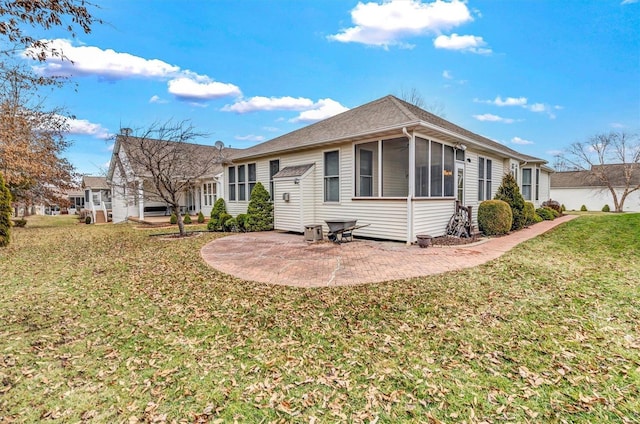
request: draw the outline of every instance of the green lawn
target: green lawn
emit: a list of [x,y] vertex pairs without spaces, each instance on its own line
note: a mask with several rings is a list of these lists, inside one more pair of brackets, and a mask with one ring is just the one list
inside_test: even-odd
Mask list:
[[43,420],[111,422],[386,422],[640,422],[640,214],[584,215],[520,246],[498,260],[481,267],[443,275],[354,287],[304,289],[270,286],[237,280],[207,267],[199,257],[199,248],[220,234],[209,233],[183,240],[162,240],[130,225],[88,226],[67,217],[32,217],[25,228],[14,228],[11,246],[0,251],[0,422],[31,422]]

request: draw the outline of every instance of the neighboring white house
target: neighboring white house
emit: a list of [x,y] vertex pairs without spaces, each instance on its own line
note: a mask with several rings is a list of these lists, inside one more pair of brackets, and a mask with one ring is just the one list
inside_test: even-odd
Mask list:
[[[170,215],[170,211],[167,204],[162,200],[149,194],[151,190],[148,172],[138,162],[129,160],[136,154],[136,145],[141,139],[125,133],[117,135],[107,176],[110,185],[113,191],[113,210],[112,214],[114,223],[123,222],[130,218],[136,218],[142,220],[147,216]],[[189,156],[210,162],[212,166],[205,174],[193,179],[193,183],[181,193],[180,202],[182,213],[196,214],[201,211],[207,217],[210,213],[213,205],[222,189],[222,165],[210,159],[220,157],[221,151],[220,147],[183,143],[191,150]],[[144,139],[144,143],[170,143],[170,142],[151,139]],[[234,149],[222,149],[222,153],[230,153]]]
[[525,199],[537,205],[550,198],[550,173],[554,171],[545,165],[546,161],[520,153],[494,141],[469,131],[393,96],[387,96],[250,148],[236,151],[224,168],[225,181],[223,193],[228,213],[235,215],[246,212],[252,187],[259,181],[270,191],[274,204],[274,223],[277,230],[303,232],[306,225],[322,225],[327,232],[325,220],[356,219],[358,224],[370,224],[357,232],[359,236],[414,242],[417,234],[443,235],[458,199],[464,205],[473,207],[475,221],[477,208],[481,201],[493,198],[504,174],[510,172],[516,177]]
[[84,192],[84,210],[88,212],[92,218],[92,223],[104,223],[110,221],[111,209],[111,191],[109,186],[105,177],[93,176],[83,176],[81,187]]
[[[605,204],[609,206],[610,210],[614,212],[614,204],[612,194],[605,184],[592,172],[584,170],[585,171],[572,171],[558,172],[551,175],[551,197],[561,203],[569,210],[579,210],[583,205],[590,211],[601,211]],[[622,164],[613,164],[611,165],[603,165],[609,168],[608,173],[618,197],[622,195],[625,186]],[[629,195],[624,202],[623,211],[628,212],[640,212],[640,189]],[[630,182],[632,188],[640,185],[640,168],[637,166]]]

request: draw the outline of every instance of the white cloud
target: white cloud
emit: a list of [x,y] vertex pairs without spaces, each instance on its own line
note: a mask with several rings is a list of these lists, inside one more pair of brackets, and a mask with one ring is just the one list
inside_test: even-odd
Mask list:
[[638,2],[640,0],[623,0],[621,3],[621,5],[633,4]]
[[232,84],[214,81],[206,77],[193,78],[189,77],[180,77],[168,81],[168,92],[181,99],[192,100],[201,100],[212,99],[231,96],[237,96],[241,94],[240,88]]
[[561,153],[565,153],[561,150],[555,150],[551,149],[553,150],[547,150],[545,153],[551,156],[557,156],[563,154]]
[[547,110],[547,108],[544,104],[540,103],[535,103],[526,107],[528,109],[533,112],[543,112]]
[[620,129],[625,128],[625,125],[621,123],[615,122],[613,123],[612,123],[609,125],[613,128]]
[[71,134],[80,135],[89,135],[101,139],[107,139],[112,136],[107,129],[103,128],[100,124],[96,124],[84,119],[80,119],[64,118],[69,128],[68,129],[67,133]]
[[[42,75],[53,76],[95,76],[108,80],[115,80],[129,78],[140,78],[162,80],[168,80],[168,92],[182,100],[206,100],[229,96],[238,96],[242,93],[237,86],[230,83],[218,82],[207,76],[190,71],[157,59],[147,59],[127,53],[117,52],[111,49],[103,49],[91,46],[73,46],[69,40],[61,39],[49,40],[50,47],[65,55],[65,60],[49,55],[44,64],[35,65],[34,70]],[[158,96],[153,96],[149,103],[164,103]],[[23,57],[29,57],[25,50]]]
[[[96,75],[108,79],[120,79],[134,76],[148,78],[164,78],[176,75],[181,71],[179,67],[157,59],[146,59],[126,53],[117,52],[111,49],[103,50],[97,47],[89,46],[73,46],[69,40],[61,39],[48,40],[51,48],[63,54],[67,60],[49,55],[45,63],[34,67],[41,74],[51,76],[79,76]],[[27,57],[27,52],[23,52],[23,57]]]
[[474,118],[480,121],[498,122],[507,123],[512,123],[516,121],[514,119],[501,117],[497,115],[489,114],[483,114],[481,115],[473,115]]
[[262,128],[266,131],[272,132],[276,132],[280,131],[280,129],[276,127],[264,127]]
[[338,34],[330,35],[328,39],[341,42],[353,42],[384,47],[392,46],[411,47],[401,41],[402,39],[427,33],[437,34],[473,20],[471,14],[464,1],[456,0],[449,1],[437,0],[430,3],[426,3],[419,0],[391,0],[381,4],[372,2],[366,3],[359,2],[351,12],[351,18],[354,26],[342,30]]
[[303,112],[297,117],[289,121],[291,122],[314,122],[319,121],[349,110],[350,109],[331,99],[322,99],[314,104],[314,108]]
[[534,142],[524,139],[521,138],[516,136],[511,139],[511,143],[519,145],[529,145],[534,144]]
[[518,106],[536,113],[546,113],[550,119],[554,119],[557,117],[551,110],[559,110],[564,108],[562,106],[556,105],[552,107],[549,105],[542,103],[537,103],[529,104],[527,97],[508,97],[504,99],[500,96],[498,96],[493,100],[484,100],[474,99],[474,102],[479,103],[491,104],[493,105],[502,107],[507,106]]
[[242,141],[261,142],[265,140],[264,136],[255,135],[253,134],[248,134],[250,135],[242,136],[235,136],[234,138],[237,140]]
[[453,77],[452,73],[448,70],[444,70],[442,74],[443,78],[448,79],[453,79]]
[[436,48],[452,50],[457,50],[479,54],[489,54],[493,51],[489,48],[485,48],[486,44],[482,37],[470,35],[459,35],[454,33],[449,36],[445,35],[440,35],[432,42]]
[[149,100],[149,103],[153,103],[164,104],[168,103],[168,101],[161,98],[157,95],[153,95]]
[[315,106],[312,100],[300,97],[296,98],[287,96],[285,97],[270,97],[256,96],[246,100],[241,100],[231,105],[225,105],[222,109],[222,111],[233,111],[241,114],[258,111],[268,111],[281,110],[298,111],[311,109]]

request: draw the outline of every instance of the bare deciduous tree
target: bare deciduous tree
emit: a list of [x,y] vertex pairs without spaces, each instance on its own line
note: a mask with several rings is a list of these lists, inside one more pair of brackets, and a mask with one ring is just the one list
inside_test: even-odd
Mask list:
[[586,171],[607,189],[612,196],[616,212],[622,212],[626,198],[632,193],[640,189],[640,144],[637,134],[611,131],[613,132],[597,134],[584,141],[571,144],[562,158],[572,168]]
[[[126,144],[126,164],[136,175],[144,180],[144,199],[165,202],[176,216],[180,236],[186,235],[180,208],[180,201],[184,192],[193,187],[203,177],[211,174],[213,167],[223,159],[218,148],[191,143],[196,139],[206,135],[197,132],[189,121],[182,121],[178,122],[168,121],[163,123],[154,123],[146,129],[133,134],[127,129],[122,129],[118,137],[123,146]],[[124,184],[130,184],[131,182],[122,181],[123,187],[111,187],[115,190],[119,189],[126,190]]]
[[424,98],[420,92],[414,87],[408,90],[403,88],[400,92],[399,98],[420,108],[425,110],[437,116],[444,118],[445,116],[445,107],[443,103],[439,101],[435,101],[431,103],[427,104]]

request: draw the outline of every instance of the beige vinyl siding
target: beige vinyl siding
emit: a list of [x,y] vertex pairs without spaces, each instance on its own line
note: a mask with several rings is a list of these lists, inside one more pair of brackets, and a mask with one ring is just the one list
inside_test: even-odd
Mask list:
[[357,225],[371,224],[369,226],[359,229],[355,232],[355,236],[382,238],[392,240],[405,241],[407,232],[407,203],[406,199],[398,200],[394,199],[392,200],[359,200],[346,202],[345,204],[332,206],[327,205],[323,206],[322,211],[316,215],[316,224],[322,224],[325,232],[329,230],[324,220],[339,219],[357,219]]
[[137,208],[132,207],[130,212],[129,204],[133,204],[133,199],[130,199],[130,194],[122,188],[124,180],[118,167],[116,167],[113,173],[112,179],[114,183],[112,197],[112,219],[114,223],[125,222],[128,216],[138,216]]
[[315,207],[317,195],[316,187],[317,188],[315,175],[317,174],[317,167],[314,165],[300,181],[300,189],[302,213],[301,217],[303,225],[315,225]]
[[[551,198],[550,189],[550,173],[541,169],[540,172],[539,193],[539,197],[537,203],[536,201],[536,206],[540,206],[543,202]],[[534,188],[534,194],[535,192],[535,186]]]
[[[274,228],[278,230],[301,232],[304,230],[301,216],[302,213],[301,208],[302,201],[301,200],[300,186],[295,184],[293,179],[276,179],[275,183],[274,208]],[[284,193],[288,193],[289,198],[288,202],[283,199]]]
[[455,210],[455,200],[419,200],[413,202],[414,228],[414,233],[412,236],[412,242],[416,240],[415,236],[419,234],[427,234],[436,237],[446,234],[446,228],[449,221]]

